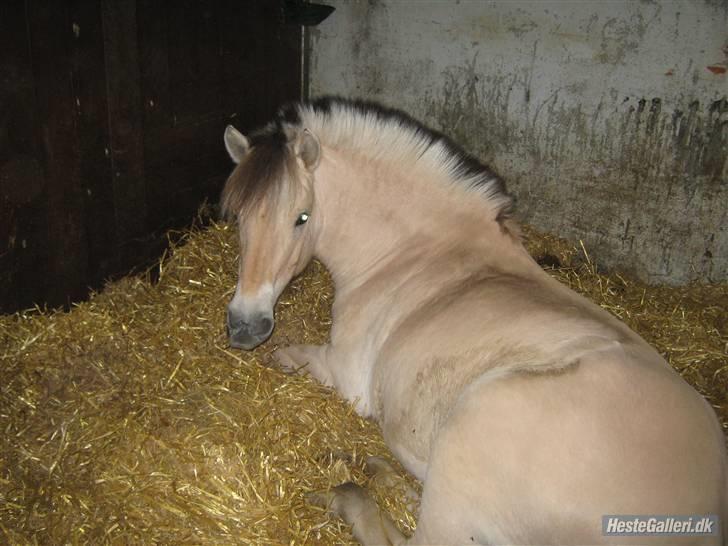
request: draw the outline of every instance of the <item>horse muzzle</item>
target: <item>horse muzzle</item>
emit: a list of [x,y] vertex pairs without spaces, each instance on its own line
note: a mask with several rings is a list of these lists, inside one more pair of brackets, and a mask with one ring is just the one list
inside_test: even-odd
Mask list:
[[237,315],[232,310],[228,309],[227,318],[227,325],[230,344],[233,348],[246,350],[250,350],[256,347],[269,338],[273,330],[274,322],[272,317],[264,314],[260,314],[247,319]]

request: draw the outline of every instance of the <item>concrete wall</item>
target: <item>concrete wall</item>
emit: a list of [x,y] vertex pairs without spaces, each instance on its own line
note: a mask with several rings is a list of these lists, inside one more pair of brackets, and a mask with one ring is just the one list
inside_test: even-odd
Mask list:
[[335,94],[372,99],[403,109],[449,135],[502,174],[517,197],[521,219],[537,227],[586,244],[602,265],[635,273],[652,282],[682,283],[695,279],[717,281],[728,280],[728,1],[712,0],[566,2],[562,1],[532,1],[326,0],[337,10],[310,34],[310,95]]

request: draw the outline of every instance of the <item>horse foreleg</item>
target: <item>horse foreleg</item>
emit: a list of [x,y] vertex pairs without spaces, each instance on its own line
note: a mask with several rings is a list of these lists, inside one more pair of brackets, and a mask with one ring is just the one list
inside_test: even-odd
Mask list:
[[294,372],[302,375],[309,374],[315,379],[321,383],[330,387],[334,386],[333,377],[326,363],[326,357],[328,345],[311,345],[302,344],[298,345],[293,345],[277,349],[272,355],[278,362],[282,369],[288,372]]
[[365,490],[356,484],[349,482],[336,487],[327,492],[314,495],[310,497],[311,501],[327,508],[332,513],[340,517],[352,526],[352,532],[355,538],[364,546],[400,545],[405,543],[407,539],[396,527],[390,518],[380,510],[377,504]]

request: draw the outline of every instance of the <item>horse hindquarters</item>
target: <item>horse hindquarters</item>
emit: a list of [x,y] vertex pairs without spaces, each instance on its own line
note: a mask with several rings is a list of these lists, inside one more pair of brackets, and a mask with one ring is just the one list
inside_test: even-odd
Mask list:
[[[475,544],[643,544],[646,538],[608,537],[602,536],[602,514],[721,514],[724,503],[725,460],[722,435],[702,398],[678,378],[647,367],[635,369],[608,362],[584,362],[574,371],[559,376],[517,374],[488,383],[474,384],[457,405],[435,441],[426,478],[419,521],[413,543]],[[720,537],[679,538],[681,544],[721,544]]]

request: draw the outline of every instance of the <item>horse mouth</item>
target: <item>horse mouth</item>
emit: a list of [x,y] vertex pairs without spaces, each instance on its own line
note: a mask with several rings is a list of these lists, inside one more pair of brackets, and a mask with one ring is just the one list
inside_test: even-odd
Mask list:
[[260,336],[251,336],[246,334],[244,335],[229,335],[229,343],[232,348],[237,349],[246,350],[246,351],[254,349],[268,339],[270,335]]

